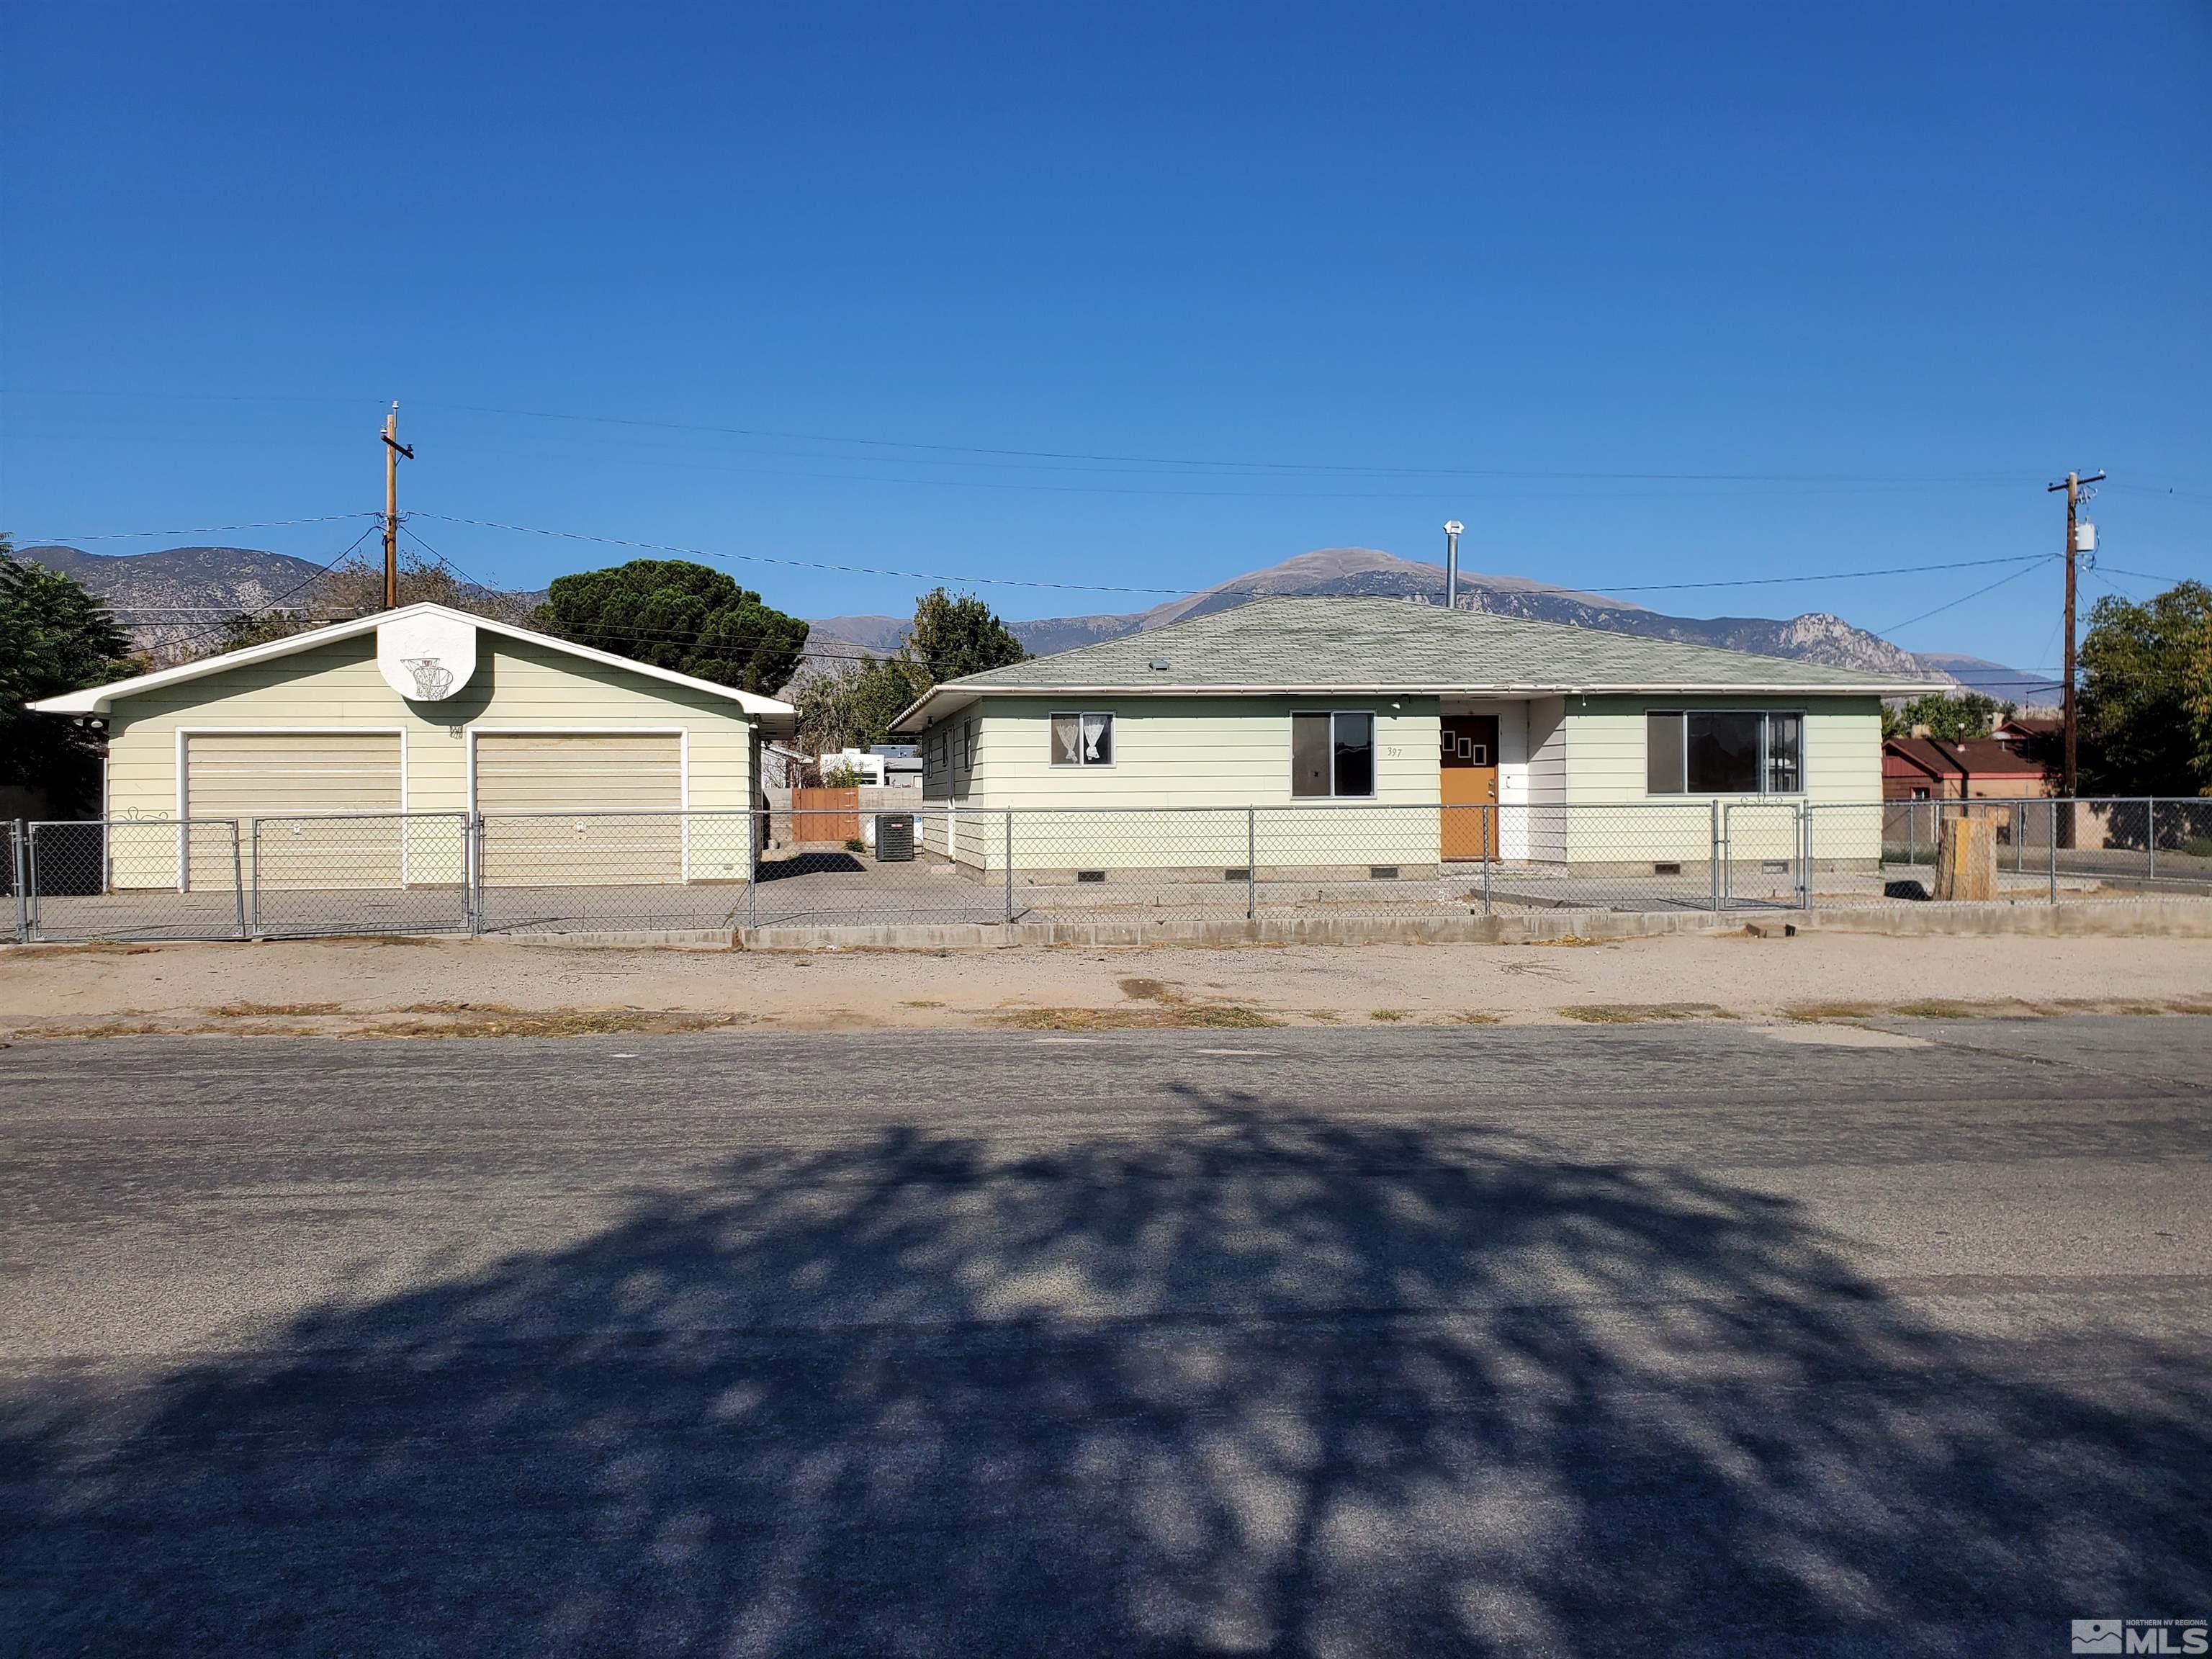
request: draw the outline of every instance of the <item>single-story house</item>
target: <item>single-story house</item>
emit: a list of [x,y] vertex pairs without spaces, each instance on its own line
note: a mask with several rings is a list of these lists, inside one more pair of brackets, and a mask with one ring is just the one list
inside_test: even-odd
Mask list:
[[[936,685],[893,723],[922,748],[925,805],[950,808],[950,825],[926,818],[924,843],[985,871],[1004,864],[1010,837],[1016,868],[1103,869],[1220,864],[1215,878],[1252,859],[1263,865],[1435,866],[1461,858],[1637,866],[1708,857],[1715,823],[1725,823],[1732,857],[1790,856],[1805,803],[1861,805],[1849,848],[1832,840],[1815,856],[1876,857],[1882,792],[1881,699],[1927,690],[1928,682],[1379,597],[1274,597]],[[1008,826],[1002,808],[1064,809]],[[1231,809],[1184,814],[1170,828],[1162,809]],[[1267,809],[1255,830],[1244,808]]]
[[184,821],[263,820],[236,856],[260,860],[262,884],[381,886],[459,880],[464,869],[463,814],[487,814],[481,856],[503,881],[556,884],[749,878],[763,738],[791,732],[796,712],[787,703],[432,604],[415,604],[34,703],[40,713],[105,724],[108,884],[118,887],[228,885],[234,878],[230,836],[183,829]]
[[2042,799],[2051,794],[2051,781],[2042,762],[2023,752],[2020,743],[1994,738],[1955,741],[1922,737],[1892,738],[1883,744],[1883,793],[1890,800]]

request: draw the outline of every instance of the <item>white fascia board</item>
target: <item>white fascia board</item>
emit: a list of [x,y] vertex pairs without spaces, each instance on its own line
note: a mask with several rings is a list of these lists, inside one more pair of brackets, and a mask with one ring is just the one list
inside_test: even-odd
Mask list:
[[425,602],[375,613],[171,668],[27,704],[34,712],[80,715],[107,713],[115,700],[279,658],[371,631],[385,621],[421,614],[441,615],[506,637],[738,702],[746,714],[762,717],[764,724],[781,726],[797,714],[794,705],[655,666],[432,603]]

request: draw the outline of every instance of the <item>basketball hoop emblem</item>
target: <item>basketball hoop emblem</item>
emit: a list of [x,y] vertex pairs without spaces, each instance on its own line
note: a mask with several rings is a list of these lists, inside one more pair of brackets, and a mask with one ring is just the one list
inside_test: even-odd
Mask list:
[[426,701],[443,700],[453,688],[453,674],[433,657],[404,659],[403,663],[414,678],[417,697]]
[[477,630],[472,617],[427,605],[404,611],[379,623],[376,631],[376,665],[382,678],[395,694],[415,703],[434,704],[447,701],[470,684],[478,667]]

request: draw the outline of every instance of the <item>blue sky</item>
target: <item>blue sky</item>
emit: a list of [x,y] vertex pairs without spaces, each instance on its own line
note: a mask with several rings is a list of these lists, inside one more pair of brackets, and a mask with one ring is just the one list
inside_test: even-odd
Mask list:
[[[32,539],[303,518],[380,506],[378,424],[391,398],[416,448],[402,506],[432,514],[805,562],[1176,592],[1318,546],[1440,556],[1443,520],[1466,520],[1468,565],[1603,589],[2050,554],[2062,535],[2045,483],[2074,464],[2113,475],[2094,512],[2114,570],[2212,574],[2212,10],[2200,4],[1468,8],[29,5],[4,10],[5,271],[0,277],[0,525]],[[1884,629],[2011,573],[2002,565],[1869,580],[1639,597],[1692,615],[1831,610]],[[2057,660],[2055,560],[1898,635],[2040,669]],[[514,585],[623,556],[617,550],[422,518],[411,526],[466,571]],[[908,609],[915,581],[731,561],[727,568],[801,614]],[[1152,595],[983,586],[1010,617],[1132,608]],[[197,536],[328,558],[367,521]]]

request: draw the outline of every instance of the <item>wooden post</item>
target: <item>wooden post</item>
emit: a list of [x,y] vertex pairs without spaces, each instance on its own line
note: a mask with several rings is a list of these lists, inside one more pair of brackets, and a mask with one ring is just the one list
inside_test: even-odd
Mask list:
[[1991,815],[1967,811],[1942,823],[1938,852],[1935,897],[1940,901],[1994,900],[1997,896],[1997,866],[1995,822]]

